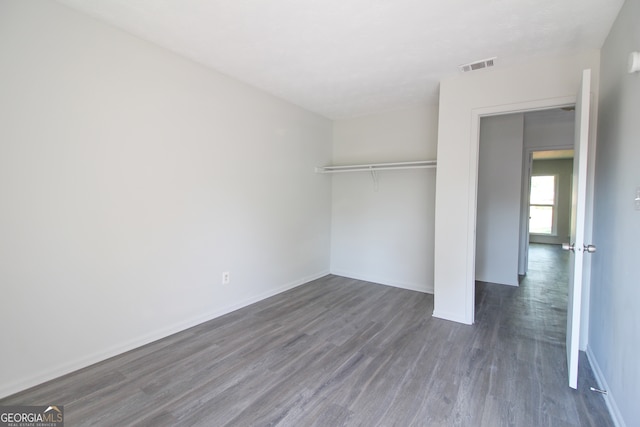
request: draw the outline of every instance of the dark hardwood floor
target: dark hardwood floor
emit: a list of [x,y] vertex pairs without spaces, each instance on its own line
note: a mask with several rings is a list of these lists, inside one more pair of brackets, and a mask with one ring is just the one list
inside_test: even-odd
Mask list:
[[476,293],[476,325],[467,326],[431,317],[434,296],[333,276],[328,276],[188,330],[1,400],[0,404],[64,404],[66,425],[241,426],[606,426],[612,425],[602,397],[588,389],[596,384],[585,356],[581,355],[578,391],[568,388],[565,360],[566,290],[565,256],[554,247],[533,245],[529,273],[518,288],[478,282]]

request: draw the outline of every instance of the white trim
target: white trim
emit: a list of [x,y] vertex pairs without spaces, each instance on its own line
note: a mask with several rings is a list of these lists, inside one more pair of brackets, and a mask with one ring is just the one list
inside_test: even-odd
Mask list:
[[342,277],[354,279],[397,288],[410,290],[430,294],[434,294],[433,285],[432,283],[430,289],[429,287],[418,283],[403,282],[399,282],[395,280],[390,280],[374,276],[370,276],[353,273],[341,270],[332,270],[331,274]]
[[282,286],[218,310],[206,313],[177,323],[110,347],[106,349],[36,373],[26,378],[6,384],[0,385],[0,399],[24,390],[113,357],[185,330],[270,297],[302,285],[330,274],[327,270],[318,273],[290,282]]
[[603,397],[615,426],[618,427],[626,427],[626,424],[617,405],[614,397],[597,362],[597,360],[590,346],[587,345],[587,351],[586,349],[587,358],[590,364],[599,388],[608,392]]
[[[555,151],[559,151],[574,150],[574,145],[569,144],[565,145],[544,146],[526,147],[525,148],[526,151],[531,153],[538,152]],[[536,160],[549,160],[547,159],[533,159]],[[573,158],[568,158],[565,160],[569,160]]]

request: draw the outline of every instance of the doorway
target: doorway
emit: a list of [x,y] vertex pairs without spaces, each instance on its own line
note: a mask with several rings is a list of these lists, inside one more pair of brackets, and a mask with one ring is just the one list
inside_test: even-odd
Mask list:
[[[571,193],[574,122],[574,112],[572,107],[555,108],[483,117],[480,122],[478,163],[475,278],[480,281],[517,286],[521,278],[527,274],[529,240],[533,242],[559,245],[568,241],[571,212]],[[530,223],[534,229],[529,232]]]
[[[590,100],[591,70],[584,70],[579,91],[577,97],[574,142],[576,153],[574,163],[576,165],[573,174],[572,207],[571,226],[571,242],[561,245],[563,249],[571,250],[570,257],[572,267],[569,271],[566,344],[568,369],[568,382],[570,387],[577,388],[577,383],[581,312],[580,309],[584,302],[582,298],[582,291],[584,279],[584,273],[589,263],[585,264],[583,254],[595,252],[595,246],[585,243],[585,233],[588,227],[587,222],[588,174],[588,152],[591,139],[589,138],[590,116]],[[549,203],[545,204],[539,203],[529,208],[549,207]],[[476,181],[480,182],[480,174]],[[528,157],[532,160],[532,154]],[[550,179],[550,183],[555,181]]]
[[529,167],[525,169],[525,184],[523,193],[522,216],[521,223],[523,227],[520,234],[524,240],[521,245],[524,255],[520,261],[519,272],[520,277],[527,275],[530,260],[529,251],[531,243],[560,246],[564,243],[570,241],[572,206],[571,202],[573,174],[573,149],[557,149],[534,151],[527,153]]

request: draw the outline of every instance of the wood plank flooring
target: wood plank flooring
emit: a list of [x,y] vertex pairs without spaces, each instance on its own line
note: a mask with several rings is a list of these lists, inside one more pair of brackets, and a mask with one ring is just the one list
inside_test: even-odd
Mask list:
[[335,276],[328,276],[172,336],[1,400],[0,404],[63,404],[67,426],[123,426],[132,425],[167,426],[612,426],[602,397],[588,389],[596,384],[585,356],[581,354],[578,391],[568,388],[565,363],[566,279],[562,256],[554,247],[532,246],[530,273],[518,288],[478,282],[476,292],[476,325],[467,326],[431,317],[434,296]]

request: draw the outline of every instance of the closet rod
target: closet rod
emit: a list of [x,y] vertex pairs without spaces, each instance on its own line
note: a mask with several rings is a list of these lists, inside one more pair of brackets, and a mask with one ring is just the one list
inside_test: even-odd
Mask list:
[[424,161],[399,162],[391,163],[364,164],[354,165],[332,166],[316,167],[316,173],[330,173],[353,172],[359,172],[357,171],[367,172],[383,170],[416,169],[429,168],[435,168],[437,164],[437,160],[428,160]]

